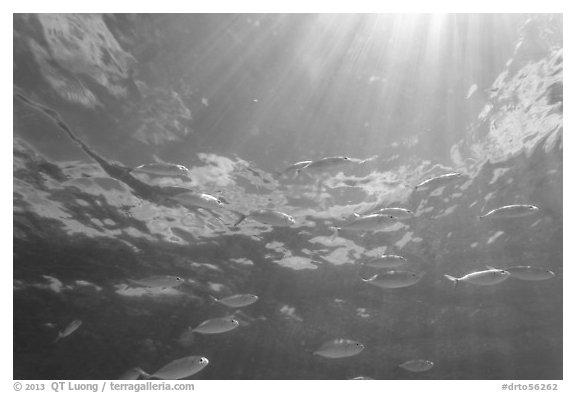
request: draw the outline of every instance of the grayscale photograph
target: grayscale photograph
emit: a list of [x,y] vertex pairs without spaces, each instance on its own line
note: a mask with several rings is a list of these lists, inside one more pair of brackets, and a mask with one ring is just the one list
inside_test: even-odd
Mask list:
[[20,380],[139,380],[148,383],[168,380],[286,380],[501,380],[536,380],[548,384],[563,377],[563,14],[483,13],[141,13],[131,14],[13,13],[13,379]]

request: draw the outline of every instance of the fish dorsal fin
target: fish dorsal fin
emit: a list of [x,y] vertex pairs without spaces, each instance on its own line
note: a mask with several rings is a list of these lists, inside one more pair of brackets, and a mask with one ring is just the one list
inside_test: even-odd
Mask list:
[[490,270],[502,270],[489,265],[485,265],[487,269],[488,268]]

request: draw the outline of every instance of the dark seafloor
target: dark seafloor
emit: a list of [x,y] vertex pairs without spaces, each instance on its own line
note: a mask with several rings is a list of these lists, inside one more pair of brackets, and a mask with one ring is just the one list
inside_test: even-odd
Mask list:
[[[133,366],[152,372],[175,359],[190,355],[207,356],[211,364],[189,379],[346,379],[362,376],[378,379],[562,379],[562,106],[563,102],[562,15],[449,14],[437,36],[432,15],[411,16],[418,22],[396,15],[251,15],[247,14],[165,15],[14,15],[13,279],[14,379],[114,379]],[[368,274],[358,261],[384,251],[407,257],[410,270],[426,273],[421,281],[412,287],[382,290],[359,280]],[[489,266],[533,265],[555,271],[555,278],[537,283],[512,279],[487,288],[463,284],[454,289],[444,274],[459,276]],[[365,236],[345,233],[332,240],[330,227],[344,224],[355,212],[388,206],[406,207],[417,213],[413,219]],[[357,164],[327,173],[319,179],[274,175],[293,162],[342,155],[358,159]],[[206,212],[190,211],[164,198],[181,187],[225,197],[223,224]],[[190,167],[191,180],[145,177],[134,180],[126,174],[132,167],[156,161],[172,162]],[[247,213],[258,208],[272,208],[295,216],[295,226],[276,229],[247,219],[235,229],[233,210]],[[340,337],[357,340],[367,346],[357,357],[326,359],[310,354],[324,342]],[[191,336],[185,330],[209,318],[234,314],[241,327],[221,335]],[[476,217],[500,206],[519,203],[538,205],[540,211],[533,216],[492,222],[479,221]],[[178,275],[187,281],[176,289],[154,291],[131,286],[128,280],[158,275]],[[452,171],[464,172],[466,179],[431,192],[416,192],[408,185]],[[260,296],[257,303],[235,311],[209,301],[209,294],[218,297],[248,292]],[[411,373],[397,366],[405,360],[431,359],[435,366],[425,373]],[[76,332],[54,344],[58,331],[77,318],[84,323]],[[55,110],[51,116],[24,100]]]

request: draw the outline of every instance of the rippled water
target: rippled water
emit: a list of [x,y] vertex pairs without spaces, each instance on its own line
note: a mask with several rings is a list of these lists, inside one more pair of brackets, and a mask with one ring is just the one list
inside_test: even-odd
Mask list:
[[[562,158],[563,72],[561,15],[232,15],[124,15],[14,15],[14,258],[14,379],[113,379],[135,366],[152,373],[174,360],[192,355],[207,357],[211,363],[190,379],[349,379],[360,376],[381,379],[562,379]],[[556,277],[543,281],[509,280],[484,287],[463,282],[455,290],[445,274],[460,277],[488,266],[503,268],[524,264],[554,271]],[[402,255],[408,261],[403,269],[422,276],[415,285],[387,290],[362,281],[379,271],[361,264],[382,253]],[[367,214],[385,207],[409,208],[415,216],[374,232],[332,231],[355,220],[354,213]],[[312,354],[325,343],[341,338],[362,342],[364,349],[354,356],[333,359]],[[493,209],[510,204],[534,204],[540,211],[527,217],[486,221],[477,218]],[[332,156],[351,157],[345,165],[323,171],[283,172],[292,163]],[[192,209],[170,198],[189,190],[218,197],[224,204],[216,210]],[[185,178],[138,174],[132,168],[155,162],[182,164],[190,170]],[[261,208],[290,214],[296,222],[286,227],[270,226],[249,217],[234,227],[239,218]],[[202,335],[188,331],[206,320],[228,316],[240,322],[237,328],[220,334]],[[243,308],[230,308],[210,300],[243,293],[256,294],[259,300]],[[461,179],[434,189],[413,189],[422,180],[452,172],[463,173]],[[181,286],[147,289],[133,281],[168,276],[182,277]],[[433,361],[432,369],[414,374],[399,365],[418,358]],[[83,321],[78,329],[54,343],[57,334],[74,320]]]

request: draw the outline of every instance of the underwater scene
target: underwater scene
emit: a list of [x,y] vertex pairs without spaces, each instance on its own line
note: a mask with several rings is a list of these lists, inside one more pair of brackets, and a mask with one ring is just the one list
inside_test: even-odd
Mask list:
[[563,378],[563,30],[561,14],[13,14],[13,379],[268,380],[413,380],[557,380]]

